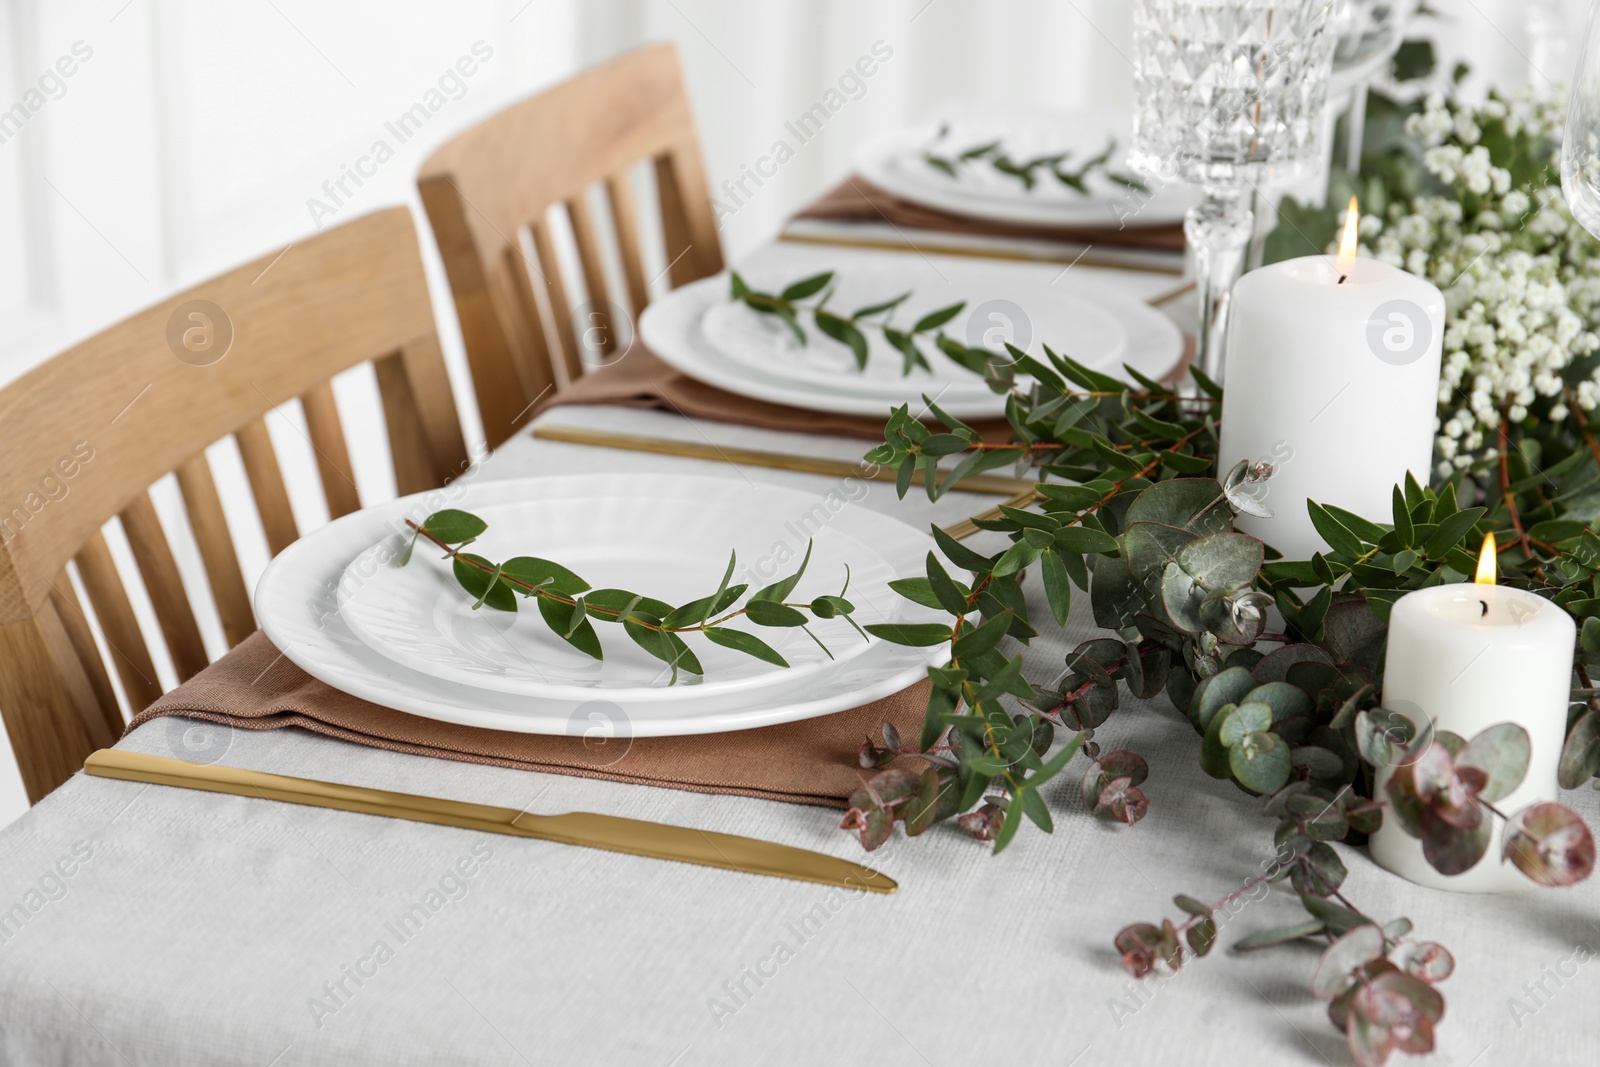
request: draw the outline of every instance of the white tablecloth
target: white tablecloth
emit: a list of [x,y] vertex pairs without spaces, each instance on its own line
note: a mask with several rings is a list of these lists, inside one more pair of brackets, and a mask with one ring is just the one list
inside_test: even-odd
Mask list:
[[[855,897],[819,886],[347,813],[77,776],[0,835],[0,1064],[396,1065],[593,1063],[655,1067],[701,1064],[1348,1064],[1343,1040],[1304,989],[1317,953],[1308,947],[1233,959],[1220,951],[1169,981],[1131,982],[1110,944],[1123,924],[1175,914],[1173,893],[1219,899],[1268,860],[1272,826],[1250,798],[1198,770],[1195,734],[1163,699],[1119,711],[1101,740],[1141,750],[1152,764],[1150,816],[1130,829],[1083,812],[1075,773],[1047,788],[1057,827],[1052,837],[1027,827],[999,858],[948,824],[913,842],[900,837],[868,860],[901,882],[898,895]],[[1344,847],[1351,898],[1381,918],[1410,915],[1420,937],[1443,941],[1458,957],[1434,1064],[1590,1064],[1600,1057],[1600,964],[1579,963],[1600,947],[1600,886],[1495,898],[1446,895],[1404,884]],[[238,766],[541,811],[594,810],[745,834],[855,858],[862,854],[830,810],[484,767],[396,754],[288,731],[232,733],[224,761]],[[850,458],[864,443],[797,438],[649,412],[566,407],[545,418],[757,447],[806,447]],[[557,471],[708,471],[707,463],[543,442],[521,436],[487,462],[493,478]],[[993,501],[955,493],[934,509],[876,484],[862,504],[923,522],[953,520]],[[1225,921],[1222,942],[1301,916],[1295,900],[1277,893]],[[1093,624],[1084,614],[1027,652],[1036,676],[1048,676]],[[122,742],[132,749],[170,755],[186,720],[153,721]],[[741,467],[729,477],[827,489],[829,478]],[[1586,789],[1566,798],[1600,826],[1600,798]]]

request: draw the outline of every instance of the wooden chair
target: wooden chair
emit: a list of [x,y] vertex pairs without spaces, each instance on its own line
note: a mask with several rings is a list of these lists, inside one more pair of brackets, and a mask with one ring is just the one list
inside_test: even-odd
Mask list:
[[367,360],[373,361],[401,494],[436,487],[466,467],[467,454],[437,338],[412,216],[398,207],[336,227],[168,299],[69,349],[0,391],[0,708],[30,801],[36,801],[77,770],[90,750],[114,743],[125,725],[109,675],[66,567],[73,562],[133,712],[161,695],[156,668],[101,528],[115,517],[125,534],[178,677],[187,680],[209,662],[197,623],[148,488],[174,471],[229,647],[256,629],[251,604],[205,448],[231,434],[237,443],[268,546],[274,555],[299,535],[264,416],[295,397],[303,407],[329,511],[336,517],[361,507],[330,378]]
[[[565,212],[577,252],[588,305],[604,310],[610,297],[603,266],[601,238],[588,190],[600,185],[598,198],[611,221],[630,314],[636,317],[648,302],[648,281],[640,250],[640,214],[628,172],[638,162],[651,162],[659,201],[666,270],[674,287],[721,271],[722,255],[691,114],[673,45],[659,44],[639,49],[498,113],[445,145],[422,166],[418,185],[452,288],[488,444],[495,447],[530,418],[533,404],[548,390],[564,387],[583,373],[573,310],[557,259],[550,215]],[[556,343],[553,360],[544,316]],[[532,254],[522,246],[526,230]],[[604,330],[608,344],[617,332]]]

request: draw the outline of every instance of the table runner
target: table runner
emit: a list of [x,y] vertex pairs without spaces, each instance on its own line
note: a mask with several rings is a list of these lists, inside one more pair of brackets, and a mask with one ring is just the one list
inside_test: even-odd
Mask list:
[[919,735],[927,698],[927,682],[850,711],[752,730],[689,736],[645,738],[615,737],[601,744],[587,744],[582,736],[551,736],[482,729],[424,718],[377,705],[345,693],[311,677],[283,655],[259,630],[222,658],[132,718],[128,732],[159,716],[180,715],[256,731],[297,727],[332,737],[393,751],[520,769],[808,804],[840,807],[858,785],[856,751],[869,735],[877,738],[885,720],[909,737]]
[[847,222],[887,222],[899,227],[973,235],[1047,239],[1075,243],[1176,252],[1185,251],[1183,224],[1154,227],[1068,227],[1002,223],[959,216],[907,201],[859,177],[852,177],[798,214],[795,218]]

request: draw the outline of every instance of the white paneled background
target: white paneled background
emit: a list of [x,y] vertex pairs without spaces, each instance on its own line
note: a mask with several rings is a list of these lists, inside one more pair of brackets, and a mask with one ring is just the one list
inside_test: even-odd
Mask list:
[[[451,0],[227,0],[0,0],[0,383],[147,304],[240,262],[284,248],[314,229],[399,202],[423,218],[413,182],[416,167],[436,146],[484,116],[640,42],[668,38],[679,44],[714,188],[740,176],[877,41],[893,51],[860,93],[723,222],[724,247],[734,259],[770,237],[785,217],[845,175],[856,142],[915,118],[938,101],[967,98],[1072,105],[1129,101],[1130,0]],[[1531,49],[1524,23],[1540,4],[1579,30],[1588,4],[1574,0],[1432,0],[1446,17],[1433,25],[1444,52],[1474,64],[1474,86],[1521,84],[1534,68],[1554,82],[1576,56]],[[443,273],[424,233],[436,313],[464,409],[471,394]],[[387,458],[375,435],[353,430],[351,446],[364,496],[385,492]],[[335,208],[325,189],[381,138],[397,152]],[[357,375],[339,383],[341,404],[357,426],[378,427],[370,384]],[[447,101],[400,146],[384,126],[436,88]],[[21,813],[26,803],[6,746],[0,740],[0,825]],[[157,489],[189,578],[200,581],[171,486]],[[280,452],[312,469],[295,429],[298,411],[287,409],[272,427]],[[293,502],[303,530],[326,518],[312,480]],[[475,46],[492,52],[473,77],[441,85],[440,78]],[[237,522],[248,581],[265,562],[264,541]],[[213,652],[222,648],[214,620],[202,620]],[[477,415],[462,411],[472,437]]]

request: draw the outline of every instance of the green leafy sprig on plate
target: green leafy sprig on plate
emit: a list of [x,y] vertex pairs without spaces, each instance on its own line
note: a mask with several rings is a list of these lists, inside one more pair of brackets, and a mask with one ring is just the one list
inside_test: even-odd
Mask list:
[[[929,335],[955,318],[965,307],[964,301],[923,314],[908,330],[889,325],[894,313],[912,294],[908,291],[896,297],[859,308],[847,316],[827,309],[836,272],[827,271],[794,282],[776,294],[753,291],[738,272],[731,273],[731,296],[756,312],[777,318],[787,326],[800,345],[807,345],[808,337],[800,322],[803,315],[809,315],[816,328],[824,334],[850,348],[858,369],[864,369],[868,363],[870,349],[864,328],[880,329],[885,340],[903,356],[902,374],[909,375],[914,368],[931,369],[918,344],[918,339]],[[820,294],[815,304],[803,303]]]
[[1112,138],[1101,152],[1074,168],[1067,167],[1073,152],[1066,151],[1019,159],[1011,155],[1000,140],[994,140],[951,153],[938,151],[938,147],[948,138],[949,128],[947,124],[941,128],[931,147],[923,153],[923,162],[952,178],[958,178],[963,168],[985,163],[998,172],[1021,183],[1024,189],[1030,192],[1037,188],[1041,173],[1086,196],[1090,194],[1086,179],[1095,172],[1103,172],[1107,179],[1129,190],[1143,194],[1150,191],[1148,185],[1134,176],[1108,168],[1108,164],[1118,145]]
[[855,607],[845,598],[849,585],[848,567],[841,592],[801,602],[788,601],[805,572],[811,556],[811,542],[797,571],[745,597],[748,584],[731,584],[737,558],[733,553],[714,593],[678,606],[622,589],[593,589],[584,579],[556,562],[524,555],[497,563],[463,550],[487,530],[487,522],[467,512],[448,508],[430,515],[421,525],[407,520],[414,533],[399,563],[406,566],[419,537],[446,551],[456,582],[475,599],[472,607],[516,612],[518,597],[535,599],[542,621],[570,645],[599,661],[605,657],[594,622],[618,624],[638,646],[670,667],[674,684],[680,670],[703,676],[701,662],[680,635],[697,634],[714,643],[779,667],[790,666],[783,656],[756,635],[728,625],[738,619],[764,628],[802,628],[832,659],[832,654],[808,625],[815,619],[843,618],[866,639],[866,635],[852,617]]

